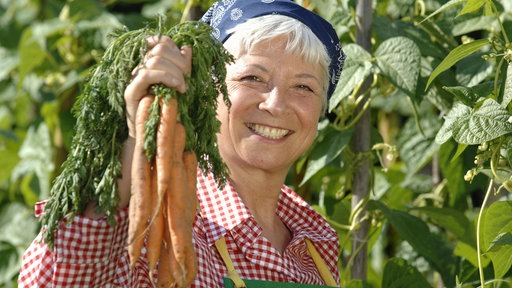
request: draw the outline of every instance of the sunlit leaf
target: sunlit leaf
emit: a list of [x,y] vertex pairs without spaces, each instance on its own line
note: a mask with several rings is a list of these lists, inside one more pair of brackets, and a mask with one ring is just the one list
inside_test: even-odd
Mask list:
[[467,2],[467,0],[451,0],[442,5],[442,6],[432,13],[422,21],[420,23],[425,21],[431,18],[436,15],[441,13],[446,10],[452,7],[463,4]]
[[512,64],[508,64],[507,70],[507,74],[505,83],[504,88],[503,99],[501,105],[504,109],[505,108],[509,105],[512,100]]
[[[454,251],[454,255],[464,258],[477,268],[478,266],[478,254],[474,245],[469,245],[469,244],[465,242],[459,241],[456,246]],[[483,267],[487,267],[491,261],[489,257],[488,258],[485,254],[481,256],[482,265]],[[475,244],[476,246],[476,241]]]
[[500,234],[492,241],[488,249],[488,251],[498,251],[505,245],[512,246],[512,233],[511,231],[507,231]]
[[38,223],[33,214],[33,210],[17,202],[13,202],[4,206],[0,210],[0,242],[3,241],[8,242],[15,246],[20,245],[25,245],[25,243],[29,243],[34,237],[37,229]]
[[46,53],[45,49],[34,39],[32,29],[28,28],[23,32],[22,37],[20,41],[19,50],[20,57],[19,70],[20,76],[19,83],[23,83],[24,78],[29,72],[33,71],[36,67],[42,63],[45,57]]
[[2,81],[6,79],[9,75],[13,69],[17,67],[20,61],[20,60],[17,54],[4,48],[0,46],[0,59],[2,59],[2,66],[0,70],[0,81]]
[[412,97],[416,96],[416,89],[420,70],[421,54],[416,44],[410,39],[403,37],[396,37],[385,40],[376,50],[375,55],[378,66],[387,79],[408,95]]
[[[487,251],[486,253],[491,259],[494,269],[496,278],[501,278],[509,271],[512,266],[512,246],[509,242],[510,235],[512,232],[512,201],[498,201],[489,206],[484,213],[481,226],[482,226],[481,234],[483,241],[482,252]],[[499,244],[495,242],[500,240],[500,235],[508,235],[504,243]]]
[[512,115],[508,113],[508,111],[502,108],[501,105],[492,99],[488,99],[483,102],[482,106],[468,114],[458,118],[453,125],[453,137],[456,142],[466,144],[480,144],[489,141],[507,133],[512,132],[512,123],[508,121]]
[[53,150],[50,138],[50,133],[47,126],[44,124],[40,124],[37,128],[34,127],[30,127],[24,142],[18,154],[21,160],[12,171],[11,177],[13,181],[16,181],[27,175],[33,173],[37,176],[37,180],[39,184],[38,191],[33,191],[43,199],[49,196],[51,171],[52,173],[54,169],[53,158]]
[[437,133],[435,141],[440,144],[444,143],[449,140],[452,136],[453,132],[453,128],[458,119],[462,117],[465,117],[471,113],[471,108],[459,102],[456,102],[448,114],[445,116],[443,125],[442,126]]
[[459,61],[464,58],[479,50],[486,45],[490,43],[488,39],[480,39],[467,43],[463,44],[453,49],[434,70],[430,76],[427,82],[426,88],[428,88],[433,80],[440,74],[450,68]]
[[463,15],[464,14],[473,12],[479,9],[484,5],[487,0],[467,0],[467,2],[463,9],[460,11],[459,15]]

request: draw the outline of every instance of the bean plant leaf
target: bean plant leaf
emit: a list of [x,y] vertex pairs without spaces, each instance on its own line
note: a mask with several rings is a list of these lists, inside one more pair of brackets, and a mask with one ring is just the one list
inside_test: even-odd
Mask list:
[[471,113],[471,108],[459,102],[456,102],[450,112],[445,116],[444,120],[445,120],[442,126],[437,133],[435,140],[437,143],[442,144],[449,140],[452,136],[453,128],[457,120],[462,117]]
[[347,59],[342,73],[341,73],[337,88],[329,101],[329,111],[332,111],[343,99],[351,94],[353,90],[365,80],[370,74],[372,66],[371,61],[370,63],[371,55],[363,48],[356,44],[349,44],[343,47],[347,57]]
[[317,141],[308,159],[308,163],[304,177],[300,185],[304,184],[307,181],[323,168],[325,167],[341,154],[342,150],[348,145],[352,135],[352,130],[341,132],[329,126],[326,129],[325,137],[323,137]]
[[509,105],[512,100],[512,64],[508,64],[507,71],[506,79],[504,87],[504,91],[503,98],[501,105],[504,109],[505,108]]
[[446,207],[441,208],[430,206],[420,207],[413,209],[425,214],[438,225],[441,227],[457,236],[459,239],[464,237],[466,230],[470,227],[470,223],[464,213],[458,210],[452,208]]
[[441,125],[440,121],[435,117],[423,117],[420,121],[420,125],[424,128],[423,133],[417,128],[416,123],[412,118],[408,120],[398,136],[397,143],[399,153],[407,168],[407,174],[412,175],[422,168],[431,159],[432,155],[438,151],[439,145],[434,141],[436,133]]
[[505,232],[500,234],[491,242],[491,243],[488,249],[488,251],[498,251],[503,247],[501,246],[507,245],[511,246],[512,244],[512,233],[510,232]]
[[445,241],[441,235],[430,231],[429,228],[423,220],[406,212],[397,210],[393,210],[387,207],[384,203],[377,201],[370,201],[368,205],[368,209],[377,209],[381,211],[389,222],[397,232],[401,238],[409,243],[419,255],[425,258],[435,270],[439,272],[445,284],[449,287],[453,287],[456,269],[457,260],[453,253],[453,249]]
[[467,2],[463,9],[460,11],[459,16],[465,14],[473,12],[479,9],[484,5],[487,0],[467,0]]
[[496,279],[497,278],[501,278],[509,271],[512,266],[512,245],[510,245],[510,235],[512,232],[512,201],[498,201],[485,209],[481,225],[482,229],[480,232],[483,240],[483,251],[490,257],[493,264]]
[[418,270],[417,268],[407,263],[406,259],[398,258],[391,258],[386,264],[384,268],[383,276],[382,281],[382,288],[404,288],[408,287],[423,288],[431,288],[431,286],[423,276]]
[[445,87],[442,88],[454,95],[458,100],[469,107],[473,107],[477,101],[481,98],[485,98],[491,94],[494,88],[494,82],[489,81],[477,85],[472,87],[459,86]]
[[397,87],[405,92],[408,96],[413,97],[416,95],[416,89],[420,70],[421,54],[419,49],[413,41],[405,37],[394,37],[384,41],[377,49],[375,53],[376,62],[382,73]]
[[2,69],[0,69],[0,81],[6,80],[8,77],[10,72],[17,67],[20,61],[20,59],[17,54],[4,48],[0,46],[0,59],[2,59]]
[[39,185],[38,189],[34,191],[21,190],[29,200],[33,194],[37,194],[42,199],[47,198],[50,193],[50,176],[54,169],[53,158],[54,152],[52,148],[49,128],[43,123],[36,127],[30,127],[26,137],[18,153],[20,160],[11,173],[11,179],[15,182],[28,175],[35,174]]
[[462,44],[452,50],[434,70],[430,76],[427,82],[426,89],[429,87],[432,82],[438,75],[447,70],[457,63],[457,62],[466,57],[479,50],[486,45],[491,42],[487,39],[480,39],[468,43]]
[[423,20],[420,23],[420,24],[425,21],[433,17],[438,14],[439,14],[448,9],[455,6],[460,5],[461,5],[467,2],[467,0],[453,0],[449,1],[444,4],[435,11],[428,16]]
[[31,28],[27,28],[23,33],[20,40],[19,49],[19,55],[20,60],[19,67],[19,75],[20,73],[19,83],[22,83],[26,75],[35,69],[39,65],[43,62],[46,56],[46,52],[44,48],[34,38],[34,34]]
[[459,143],[471,145],[474,144],[480,144],[489,141],[507,133],[512,132],[512,123],[508,121],[512,115],[508,113],[508,111],[502,108],[501,105],[492,99],[487,99],[482,104],[482,106],[473,110],[468,114],[462,115],[454,122],[452,134],[455,141]]

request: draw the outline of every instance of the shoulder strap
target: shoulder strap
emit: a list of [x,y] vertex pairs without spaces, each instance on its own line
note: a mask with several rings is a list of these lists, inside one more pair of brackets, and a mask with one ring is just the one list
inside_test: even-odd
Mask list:
[[223,262],[225,263],[226,267],[228,270],[228,278],[230,278],[234,283],[236,288],[246,288],[245,284],[236,271],[233,263],[229,255],[224,237],[221,237],[220,239],[215,242],[215,245],[222,258]]
[[[236,271],[233,263],[229,255],[224,237],[222,237],[214,243],[220,254],[222,259],[225,264],[228,271],[228,276],[234,283],[236,288],[246,288],[245,284]],[[308,238],[305,238],[305,242],[307,246],[309,252],[320,274],[326,285],[334,287],[337,287],[337,284],[332,275],[329,269],[324,261],[312,243]]]
[[318,252],[315,248],[310,239],[306,238],[305,237],[305,241],[309,252],[320,274],[326,285],[335,287],[338,285],[337,284],[332,275],[326,264]]

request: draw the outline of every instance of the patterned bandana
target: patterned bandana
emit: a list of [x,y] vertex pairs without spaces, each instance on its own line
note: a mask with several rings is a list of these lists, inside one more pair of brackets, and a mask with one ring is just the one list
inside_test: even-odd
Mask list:
[[225,0],[214,3],[211,7],[200,20],[208,24],[213,27],[213,36],[224,43],[230,36],[227,31],[239,24],[244,22],[249,19],[270,14],[277,14],[291,17],[300,21],[310,28],[325,46],[331,59],[329,70],[330,78],[328,92],[328,98],[331,97],[335,89],[344,64],[345,56],[335,30],[330,23],[311,11],[289,0]]

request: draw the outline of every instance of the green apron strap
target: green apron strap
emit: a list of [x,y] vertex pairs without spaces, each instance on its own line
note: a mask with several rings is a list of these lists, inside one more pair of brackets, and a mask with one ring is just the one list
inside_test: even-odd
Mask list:
[[216,240],[215,245],[222,258],[223,262],[225,263],[226,267],[228,270],[228,278],[230,278],[234,283],[236,288],[246,288],[246,286],[244,282],[239,276],[235,269],[234,265],[229,255],[224,237],[221,237],[217,242]]
[[337,284],[332,275],[326,264],[310,240],[311,239],[305,238],[305,241],[309,252],[320,274],[326,285],[331,286],[337,286]]

